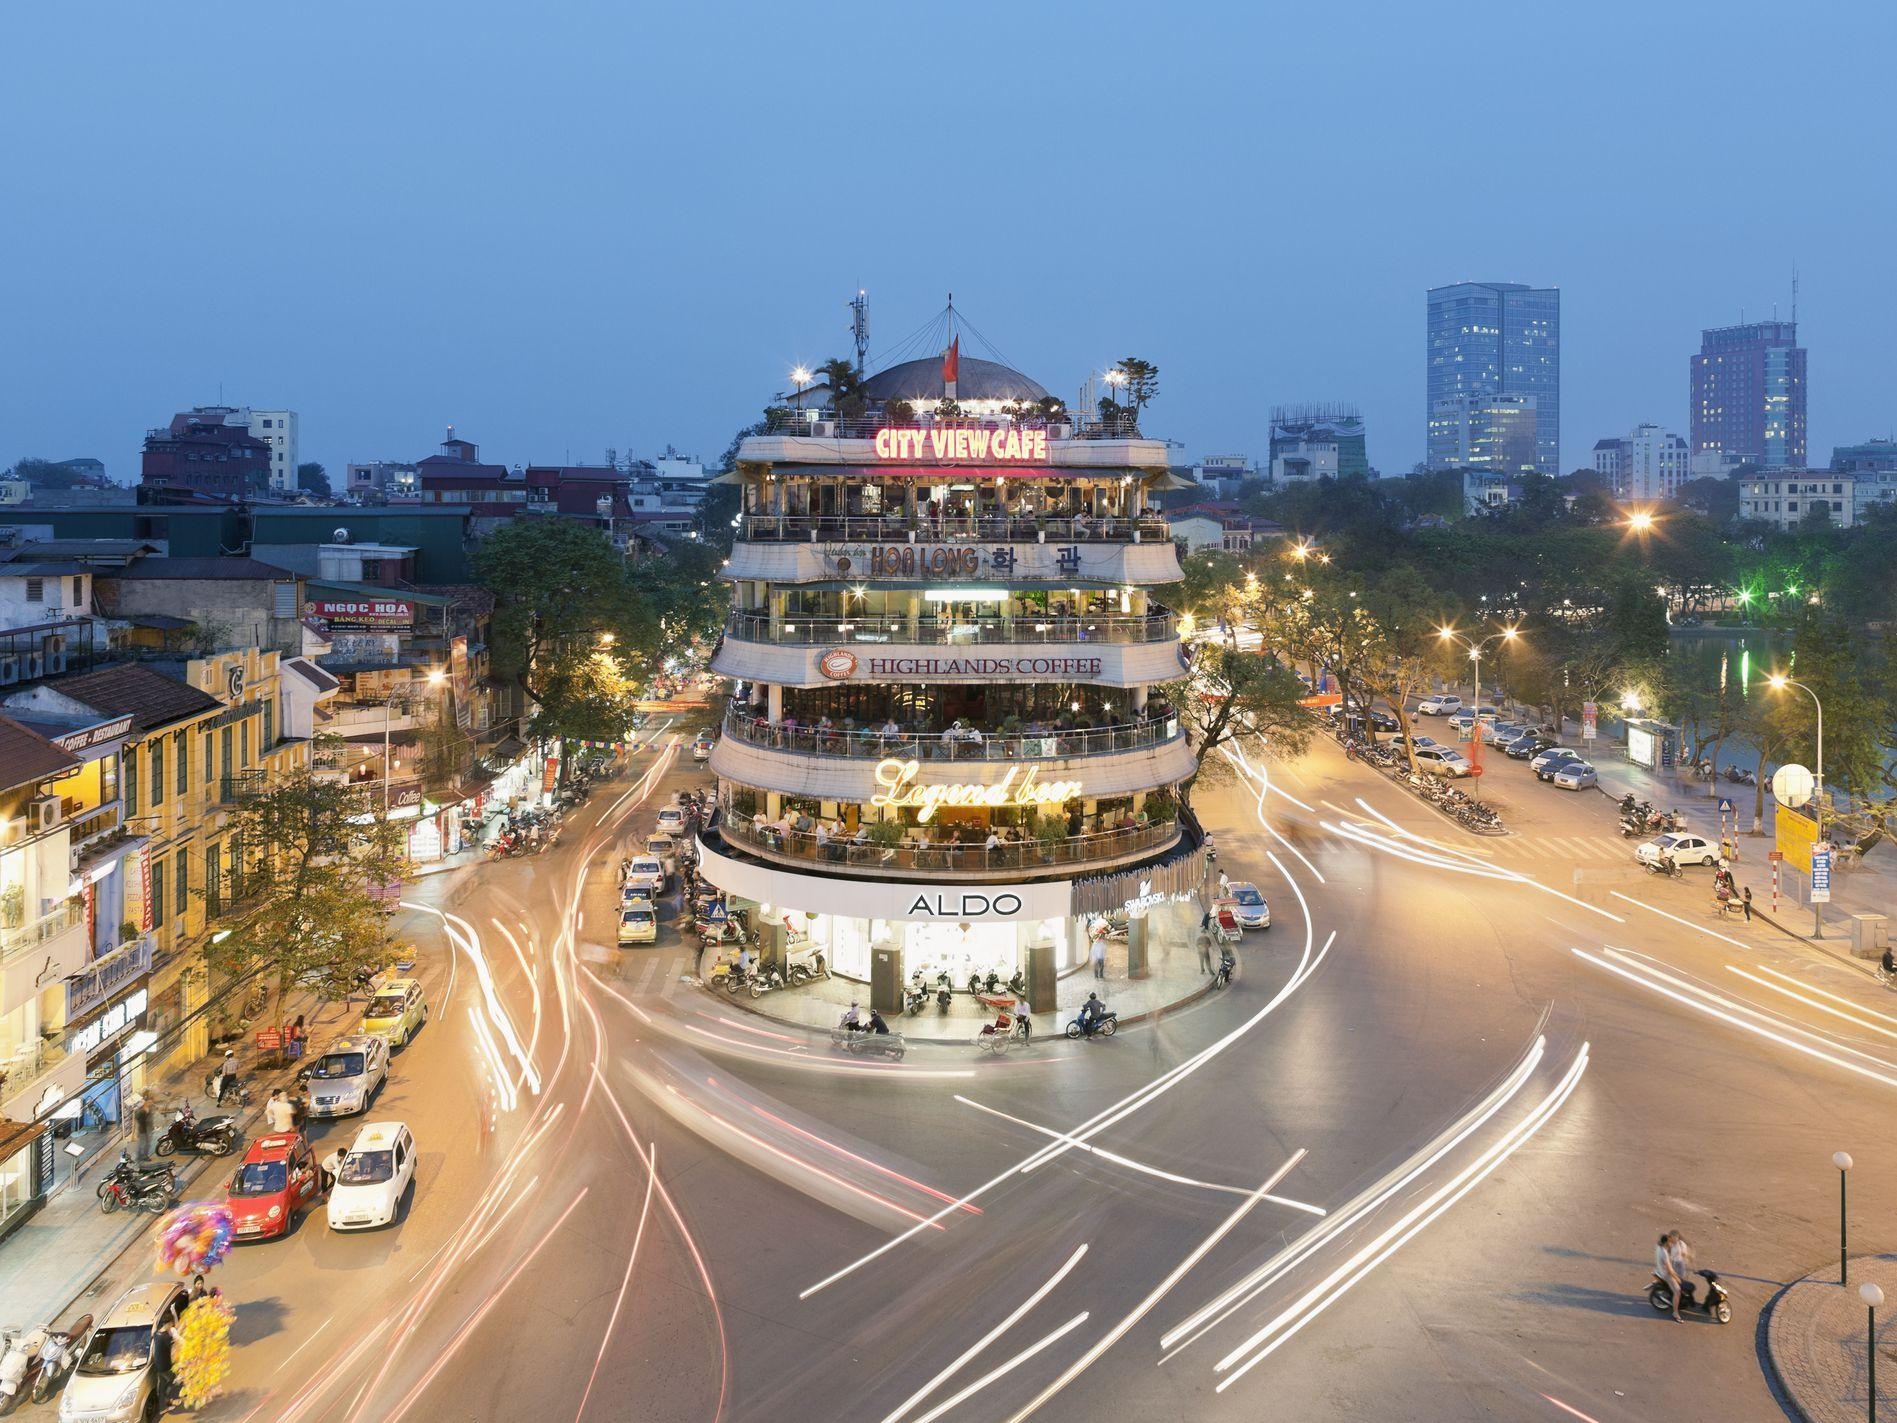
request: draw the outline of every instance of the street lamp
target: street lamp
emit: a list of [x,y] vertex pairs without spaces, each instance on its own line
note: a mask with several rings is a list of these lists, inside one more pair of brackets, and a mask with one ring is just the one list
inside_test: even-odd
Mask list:
[[[1815,789],[1817,813],[1816,842],[1821,845],[1825,843],[1824,813],[1823,711],[1821,699],[1808,685],[1780,674],[1767,677],[1767,684],[1775,691],[1781,691],[1788,687],[1797,687],[1812,698],[1816,711],[1816,750]],[[1814,938],[1821,938],[1823,930],[1822,903],[1814,899]]]
[[1655,516],[1649,511],[1641,510],[1631,513],[1627,521],[1629,529],[1636,533],[1646,533],[1651,531],[1655,523]]
[[1875,1368],[1876,1338],[1876,1312],[1878,1307],[1884,1303],[1884,1296],[1880,1287],[1874,1283],[1868,1282],[1860,1286],[1859,1294],[1868,1309],[1867,1326],[1867,1382],[1868,1390],[1867,1417],[1870,1423],[1876,1423],[1877,1411],[1877,1398]]
[[1472,721],[1471,725],[1472,741],[1477,750],[1478,761],[1481,742],[1480,716],[1481,710],[1480,681],[1480,659],[1483,649],[1491,642],[1499,641],[1510,645],[1519,637],[1519,629],[1514,626],[1506,627],[1479,640],[1473,640],[1446,626],[1438,629],[1439,637],[1443,642],[1453,641],[1469,649],[1470,659],[1473,665],[1474,697],[1471,713]]
[[1840,1178],[1840,1287],[1848,1286],[1847,1245],[1846,1185],[1848,1172],[1854,1164],[1851,1156],[1847,1152],[1840,1151],[1833,1154],[1833,1164],[1838,1169]]

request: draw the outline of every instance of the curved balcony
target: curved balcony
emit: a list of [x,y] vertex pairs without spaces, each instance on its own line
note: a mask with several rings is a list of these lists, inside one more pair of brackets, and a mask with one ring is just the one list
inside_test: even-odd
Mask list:
[[1164,609],[1144,614],[978,616],[953,618],[862,615],[847,618],[790,616],[734,611],[727,616],[726,635],[745,642],[775,645],[830,646],[859,643],[929,646],[1036,646],[1090,644],[1150,644],[1178,640],[1177,618]]
[[757,542],[845,542],[858,540],[898,545],[913,540],[928,542],[965,541],[988,543],[1080,543],[1165,542],[1171,539],[1170,525],[1164,518],[1111,516],[1043,517],[1008,515],[948,516],[910,520],[903,517],[860,515],[784,515],[753,513],[743,515],[737,538]]
[[982,542],[939,534],[931,529],[881,542],[882,535],[849,534],[809,541],[736,540],[719,575],[725,580],[782,583],[837,582],[870,587],[1001,583],[1011,587],[1081,588],[1111,586],[1151,586],[1177,582],[1182,576],[1177,546],[1170,538],[1149,538],[1139,542],[1084,540],[1053,536],[1038,542],[1031,533],[1023,540]]
[[885,732],[777,724],[752,714],[742,703],[728,704],[723,723],[724,736],[762,749],[871,760],[894,757],[929,762],[1003,762],[1015,760],[1059,760],[1150,750],[1182,737],[1179,720],[1175,715],[1109,727],[1008,734],[958,730]]
[[726,842],[764,859],[821,874],[841,870],[872,877],[907,878],[918,876],[959,880],[1018,880],[1071,875],[1075,870],[1095,871],[1148,856],[1177,842],[1182,832],[1179,820],[1048,840],[1006,841],[990,849],[983,844],[909,843],[886,847],[851,838],[819,840],[817,833],[721,814],[715,827]]

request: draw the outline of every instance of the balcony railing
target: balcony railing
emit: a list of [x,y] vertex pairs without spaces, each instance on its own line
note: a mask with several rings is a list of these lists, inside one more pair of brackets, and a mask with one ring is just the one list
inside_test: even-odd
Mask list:
[[1074,836],[1047,842],[1032,839],[996,844],[905,843],[897,846],[882,846],[850,838],[819,840],[815,833],[779,827],[738,816],[723,815],[716,826],[727,841],[771,860],[889,874],[1040,874],[1063,867],[1095,866],[1155,851],[1172,843],[1180,833],[1180,823],[1171,821]]
[[851,618],[784,616],[733,611],[727,618],[727,634],[746,642],[804,645],[859,642],[934,645],[1064,645],[1080,643],[1145,644],[1177,640],[1175,616],[1163,610],[1141,615],[1033,615],[951,618],[862,615]]
[[1171,537],[1170,526],[1164,518],[987,516],[920,519],[912,523],[898,516],[827,516],[747,514],[740,528],[740,538],[762,542],[833,542],[859,540],[898,544],[907,542],[912,533],[917,542],[968,541],[994,543],[1163,541]]
[[23,925],[0,929],[0,958],[11,959],[23,953],[37,951],[53,938],[84,923],[84,908],[81,900],[73,898],[50,913]]
[[122,823],[122,803],[113,801],[68,821],[71,847],[75,851],[90,842],[118,830]]
[[753,714],[740,702],[726,707],[724,733],[738,741],[768,749],[865,759],[899,758],[926,761],[977,761],[1048,760],[1139,751],[1169,742],[1181,734],[1177,717],[1158,718],[1120,726],[1032,733],[972,733],[965,731],[905,731],[892,734],[874,730],[821,729],[805,725],[774,724]]

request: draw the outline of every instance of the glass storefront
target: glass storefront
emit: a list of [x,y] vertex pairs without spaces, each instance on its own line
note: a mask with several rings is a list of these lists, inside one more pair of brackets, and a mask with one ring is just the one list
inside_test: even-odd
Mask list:
[[927,980],[946,970],[952,982],[962,984],[973,974],[995,973],[1004,980],[1027,968],[1027,949],[1044,944],[1053,947],[1057,972],[1063,973],[1080,966],[1082,937],[1068,918],[992,923],[869,919],[773,910],[769,918],[786,926],[786,954],[794,957],[815,949],[822,952],[832,973],[866,982],[870,978],[872,948],[894,944],[901,948],[904,980],[920,971]]

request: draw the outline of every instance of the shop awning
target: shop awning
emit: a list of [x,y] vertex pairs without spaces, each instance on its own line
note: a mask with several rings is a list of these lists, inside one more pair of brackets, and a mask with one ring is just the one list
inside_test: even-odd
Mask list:
[[46,1121],[23,1123],[0,1117],[0,1162],[3,1162],[30,1145],[47,1131],[50,1124]]

